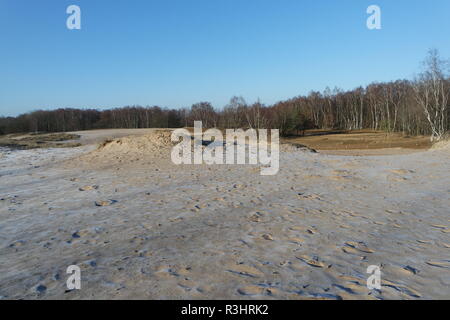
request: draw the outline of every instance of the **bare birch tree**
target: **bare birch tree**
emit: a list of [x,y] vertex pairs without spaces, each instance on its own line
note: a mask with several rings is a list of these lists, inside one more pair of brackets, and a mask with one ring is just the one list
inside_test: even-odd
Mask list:
[[428,56],[424,62],[425,69],[419,76],[414,85],[415,96],[418,103],[423,109],[427,120],[431,128],[432,133],[431,138],[432,141],[439,141],[445,136],[447,128],[448,116],[449,91],[448,84],[446,80],[448,76],[448,61],[442,60],[437,49],[431,49],[428,54]]

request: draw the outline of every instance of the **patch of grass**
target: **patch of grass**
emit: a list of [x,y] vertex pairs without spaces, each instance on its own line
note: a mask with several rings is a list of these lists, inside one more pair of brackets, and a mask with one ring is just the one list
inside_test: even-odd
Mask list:
[[347,150],[370,149],[398,148],[411,149],[427,149],[431,147],[431,145],[429,137],[421,136],[415,137],[409,136],[405,136],[400,133],[388,133],[380,131],[366,130],[356,130],[354,131],[350,131],[337,133],[334,131],[325,132],[327,131],[316,132],[316,131],[309,132],[303,137],[292,137],[283,139],[284,142],[293,144],[297,143],[302,144],[317,150]]
[[0,136],[0,147],[7,147],[13,149],[22,149],[51,148],[68,148],[81,146],[81,144],[76,142],[70,142],[64,143],[64,141],[72,140],[76,140],[80,138],[79,135],[63,133],[50,133],[52,134],[44,133],[35,133],[31,134],[15,134]]
[[80,138],[80,136],[79,135],[64,133],[52,133],[50,134],[31,134],[28,136],[19,139],[19,140],[34,141],[44,141],[48,142],[53,141],[59,141],[76,140]]
[[97,149],[101,149],[112,142],[113,142],[113,139],[106,139],[98,145]]

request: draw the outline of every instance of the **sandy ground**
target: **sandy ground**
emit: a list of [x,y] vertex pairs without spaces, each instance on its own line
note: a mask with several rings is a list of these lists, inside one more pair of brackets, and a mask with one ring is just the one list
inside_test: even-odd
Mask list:
[[[127,138],[98,150],[90,143],[106,138],[101,131],[84,136],[87,145],[71,149],[44,149],[21,151],[0,150],[0,297],[6,299],[341,299],[450,299],[450,148],[445,148],[403,155],[367,156],[332,155],[302,151],[282,152],[277,176],[260,176],[258,166],[242,165],[210,165],[174,166],[169,159],[170,147],[157,146],[147,149]],[[81,267],[81,290],[66,290],[66,267],[74,264]],[[381,265],[382,290],[369,290],[366,286],[368,265]]]
[[130,136],[139,136],[150,133],[154,131],[154,129],[101,129],[97,130],[81,131],[68,132],[71,134],[75,134],[80,136],[80,139],[74,140],[82,144],[87,145],[100,143],[105,140],[125,137]]
[[398,155],[403,155],[414,154],[421,151],[416,149],[404,148],[382,148],[378,149],[364,149],[330,150],[319,150],[321,154],[333,155],[352,156],[375,156]]

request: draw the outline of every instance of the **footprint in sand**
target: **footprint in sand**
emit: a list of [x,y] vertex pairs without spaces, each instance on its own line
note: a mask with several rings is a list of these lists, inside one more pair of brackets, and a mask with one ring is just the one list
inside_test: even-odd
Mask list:
[[401,279],[405,280],[409,278],[407,277],[412,277],[419,274],[420,270],[416,268],[409,265],[404,265],[398,266],[392,265],[388,265],[386,266],[385,267],[385,274],[389,274],[396,279]]
[[229,268],[227,271],[238,275],[250,277],[255,278],[264,276],[264,273],[257,269],[253,267],[242,264],[238,265],[236,265]]
[[362,252],[360,252],[354,248],[352,247],[344,246],[342,249],[342,251],[348,254],[353,254],[358,255]]
[[270,234],[266,234],[262,235],[262,238],[269,241],[273,241],[274,240],[272,235]]
[[294,227],[290,227],[289,230],[294,231],[299,231],[303,233],[307,233],[308,234],[313,235],[317,233],[319,233],[318,232],[317,228],[313,226],[309,227],[297,226],[292,226]]
[[352,173],[350,171],[346,170],[336,170],[332,171],[332,176],[327,177],[331,180],[339,181],[353,179]]
[[239,294],[247,296],[252,296],[263,295],[265,289],[261,287],[253,285],[249,285],[251,286],[246,286],[237,290]]
[[389,287],[390,287],[398,291],[408,295],[414,298],[420,298],[421,296],[421,294],[415,290],[406,286],[394,283],[388,280],[383,280],[382,282],[382,286]]
[[189,279],[185,278],[186,279],[182,279],[176,284],[187,292],[189,292],[193,290],[196,286],[196,283],[193,281]]
[[405,175],[409,175],[415,172],[411,170],[401,169],[396,169],[394,170],[388,170],[389,173],[391,173],[391,175],[388,175],[387,179],[390,181],[395,182],[400,182],[405,181],[410,179]]
[[14,248],[20,247],[24,245],[26,242],[23,240],[19,240],[17,241],[16,241],[10,244],[9,247]]
[[348,176],[330,176],[329,179],[335,181],[343,181],[352,179],[354,177]]
[[400,176],[396,176],[390,175],[387,177],[388,181],[393,182],[403,182],[408,180],[408,178]]
[[306,255],[299,255],[301,256],[297,256],[296,258],[304,262],[310,266],[318,268],[322,268],[326,267],[325,263],[319,261],[319,257],[310,257]]
[[169,278],[178,277],[180,276],[176,269],[170,266],[159,266],[154,273],[154,275],[160,278],[169,279]]
[[360,285],[353,283],[348,283],[350,284],[343,285],[337,284],[333,284],[332,286],[337,289],[345,292],[349,294],[356,295],[366,294],[367,292],[367,287],[362,285]]
[[289,238],[288,241],[295,244],[301,244],[305,241],[303,239],[296,237],[291,237],[293,238]]
[[444,225],[439,225],[433,224],[435,225],[431,225],[431,227],[439,229],[445,230],[449,227],[448,226]]
[[366,217],[360,214],[358,214],[354,212],[347,212],[351,217],[355,217],[366,218]]
[[298,196],[303,199],[310,200],[321,200],[320,196],[316,194],[310,194],[298,193]]
[[420,271],[417,269],[408,265],[409,266],[406,266],[402,269],[410,273],[415,275],[419,273]]
[[345,275],[341,275],[337,277],[342,280],[347,282],[351,282],[356,284],[360,284],[361,285],[365,283],[365,280],[362,280],[358,278],[351,276]]
[[320,175],[306,175],[302,177],[302,180],[307,180],[305,181],[311,180],[315,180],[324,178]]
[[84,229],[82,230],[78,230],[72,233],[72,238],[74,239],[78,239],[82,237],[84,237],[90,234],[91,233],[88,229]]
[[261,222],[263,216],[262,213],[258,212],[254,212],[256,213],[252,213],[248,219],[251,222]]
[[89,186],[91,185],[87,186],[85,186],[78,189],[80,191],[86,191],[97,190],[99,187],[96,185]]
[[415,173],[415,171],[406,169],[396,169],[392,170],[389,170],[388,172],[400,175],[403,175]]
[[350,248],[366,253],[374,253],[375,251],[367,246],[364,242],[360,242],[348,241],[345,244],[348,248],[346,249],[350,251],[352,250],[348,249],[349,247]]
[[338,169],[340,170],[334,170],[333,169],[332,174],[337,175],[350,175],[351,173],[350,171],[346,170]]
[[251,285],[240,288],[236,291],[241,295],[248,296],[276,296],[281,294],[280,290],[276,288],[263,284],[259,284],[261,285]]
[[117,200],[102,200],[100,201],[95,201],[95,205],[99,207],[109,206],[117,202]]
[[430,240],[419,240],[421,239],[418,240],[416,241],[422,244],[431,244],[434,242]]

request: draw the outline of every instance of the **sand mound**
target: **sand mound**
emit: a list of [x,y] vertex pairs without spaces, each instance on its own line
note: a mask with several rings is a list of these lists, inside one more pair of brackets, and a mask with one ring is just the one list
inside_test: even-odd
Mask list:
[[133,136],[121,138],[120,139],[108,140],[99,145],[97,151],[102,152],[122,152],[126,153],[131,152],[136,152],[136,151],[145,153],[152,152],[165,148],[172,146],[171,137],[171,130],[159,130],[149,134],[141,136]]
[[434,144],[433,145],[431,148],[433,150],[449,150],[450,152],[450,140],[442,140],[444,141],[440,141]]
[[170,151],[173,145],[171,141],[171,130],[156,130],[155,132],[140,136],[130,136],[111,140],[107,140],[100,144],[97,149],[77,159],[78,162],[93,164],[94,163],[101,164],[124,163],[153,158],[170,157]]
[[[170,159],[172,147],[178,143],[171,142],[171,135],[173,130],[168,129],[166,130],[156,130],[148,134],[137,136],[137,135],[107,140],[102,143],[94,150],[89,153],[68,161],[68,164],[78,165],[83,164],[90,166],[99,166],[122,164],[139,162],[140,163],[153,163],[157,159],[164,159],[164,163],[171,163]],[[280,145],[280,152],[311,152],[315,153],[316,151],[304,145],[288,143]],[[194,143],[199,143],[204,148],[212,143],[209,141],[195,139],[192,148],[194,148]],[[224,149],[230,146],[224,145]]]
[[314,149],[310,148],[305,145],[300,144],[296,143],[285,143],[281,144],[280,150],[284,152],[297,152],[299,151],[316,153],[318,152]]

